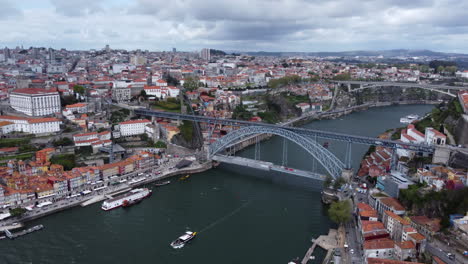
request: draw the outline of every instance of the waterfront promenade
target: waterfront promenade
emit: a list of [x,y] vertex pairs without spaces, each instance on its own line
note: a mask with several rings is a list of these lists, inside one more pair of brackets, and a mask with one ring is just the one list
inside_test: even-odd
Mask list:
[[[30,211],[25,212],[21,217],[13,217],[0,221],[0,227],[9,226],[14,223],[30,221],[54,213],[70,208],[81,205],[83,203],[100,196],[104,196],[104,197],[124,191],[126,189],[132,188],[177,175],[188,173],[195,173],[204,171],[211,168],[211,162],[201,164],[195,161],[191,166],[180,169],[175,169],[175,165],[184,158],[173,158],[160,165],[151,166],[131,173],[122,175],[112,180],[117,181],[123,179],[139,178],[138,174],[143,173],[148,175],[145,180],[130,185],[128,182],[117,185],[109,185],[105,188],[93,191],[92,193],[85,195],[81,195],[69,198],[64,198],[56,201],[50,205],[39,208],[40,207],[35,207]],[[102,201],[102,199],[96,199],[96,202]],[[110,182],[104,182],[105,186]],[[156,171],[160,172],[158,174],[154,173]],[[88,187],[93,187],[92,185]]]

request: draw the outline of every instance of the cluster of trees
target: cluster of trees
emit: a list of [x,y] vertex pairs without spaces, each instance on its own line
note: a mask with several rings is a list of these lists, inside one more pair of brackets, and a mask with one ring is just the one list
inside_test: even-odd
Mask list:
[[167,144],[163,141],[159,141],[155,143],[154,147],[157,148],[167,148]]
[[67,137],[63,137],[59,139],[53,141],[52,143],[55,147],[62,146],[68,146],[73,145],[73,141],[69,138]]
[[165,74],[164,73],[163,78],[167,83],[170,86],[178,86],[180,83],[178,79],[174,77],[169,74]]
[[23,215],[26,211],[26,209],[19,207],[17,208],[10,208],[9,210],[9,214],[10,212],[11,216],[16,217],[14,216],[19,216]]
[[343,201],[333,202],[330,207],[328,211],[329,216],[332,221],[338,224],[344,223],[350,220],[351,218],[351,204],[349,200],[345,200]]
[[339,189],[346,181],[343,177],[339,177],[339,178],[335,180],[329,175],[327,175],[327,176],[323,184],[324,184],[324,187],[329,188]]
[[175,98],[167,98],[167,100],[165,101],[157,101],[155,102],[155,106],[160,108],[164,110],[173,111],[180,111],[181,107],[181,105],[180,100],[179,100]]
[[50,162],[53,164],[58,164],[63,166],[64,168],[64,170],[70,170],[76,167],[75,155],[73,154],[61,154],[59,155],[55,155],[51,157]]
[[333,80],[344,81],[351,80],[351,75],[348,73],[341,73],[343,74],[339,74],[333,77]]
[[301,77],[297,75],[290,75],[292,76],[287,76],[277,79],[273,79],[268,82],[268,87],[271,88],[279,88],[288,85],[295,84],[299,83],[303,81]]
[[201,82],[200,82],[198,77],[187,77],[184,82],[183,86],[186,90],[191,91],[193,91],[199,88],[200,87],[204,87],[205,85]]
[[193,123],[194,122],[185,120],[179,127],[180,133],[184,139],[188,142],[191,142],[193,137]]
[[443,73],[445,72],[453,74],[454,73],[457,71],[457,66],[456,62],[448,61],[447,61],[434,60],[429,63],[429,67],[433,69],[437,73]]
[[74,85],[73,90],[74,92],[79,94],[81,95],[85,95],[85,88],[83,86],[79,85]]
[[131,112],[127,109],[124,108],[117,111],[113,111],[110,118],[111,123],[115,124],[116,123],[122,122],[127,118],[130,113]]
[[421,191],[423,185],[418,184],[416,185],[411,185],[406,189],[401,189],[399,199],[406,208],[410,208],[415,215],[423,214],[429,217],[437,217],[441,218],[441,223],[442,227],[446,227],[450,226],[449,215],[454,214],[465,214],[468,210],[468,186],[461,189],[453,190],[431,191],[427,192]]
[[247,111],[246,107],[242,104],[240,104],[234,109],[232,117],[235,119],[244,120],[248,120],[252,118],[253,116],[253,114],[251,112]]
[[213,56],[225,56],[226,54],[225,52],[221,50],[211,49],[210,50],[210,55]]

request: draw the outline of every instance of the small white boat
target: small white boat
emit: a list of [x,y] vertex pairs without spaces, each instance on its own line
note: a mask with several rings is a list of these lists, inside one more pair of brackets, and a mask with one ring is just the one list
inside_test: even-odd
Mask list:
[[178,249],[183,247],[185,244],[191,240],[196,236],[197,232],[195,232],[187,231],[186,233],[175,240],[170,244],[174,249]]
[[410,124],[419,119],[419,116],[415,114],[410,114],[412,115],[409,115],[405,117],[400,118],[400,123]]

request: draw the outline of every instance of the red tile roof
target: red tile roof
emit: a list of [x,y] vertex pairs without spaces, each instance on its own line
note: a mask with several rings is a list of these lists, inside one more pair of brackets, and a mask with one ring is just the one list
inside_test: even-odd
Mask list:
[[150,121],[146,119],[139,119],[137,120],[130,120],[119,123],[121,125],[131,124],[144,123],[150,123]]
[[394,248],[394,244],[395,244],[393,240],[386,238],[382,239],[373,240],[365,241],[364,244],[364,250],[381,249],[387,249]]
[[40,94],[57,93],[58,95],[58,92],[53,90],[48,90],[37,88],[23,88],[21,89],[17,89],[12,91],[12,93],[29,94],[31,95]]

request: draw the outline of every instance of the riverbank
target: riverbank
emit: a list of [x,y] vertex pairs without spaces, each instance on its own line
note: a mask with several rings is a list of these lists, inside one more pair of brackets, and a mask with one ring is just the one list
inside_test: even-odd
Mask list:
[[[88,204],[87,205],[104,200],[95,198],[110,196],[120,193],[126,189],[130,189],[164,179],[184,174],[191,174],[203,172],[210,169],[212,166],[212,162],[206,162],[201,164],[196,165],[178,170],[172,171],[174,169],[170,169],[167,171],[162,171],[160,175],[152,174],[151,170],[160,169],[164,170],[164,167],[152,167],[137,171],[140,172],[149,173],[150,177],[145,180],[132,185],[127,184],[123,184],[115,187],[111,186],[107,187],[107,188],[95,193],[91,196],[79,196],[74,198],[58,201],[53,204],[35,211],[25,213],[22,217],[17,217],[6,219],[0,222],[0,226],[8,225],[14,222],[19,222],[23,223],[31,221],[75,207],[79,206],[93,199],[97,199],[95,201]],[[128,175],[123,175],[120,177],[128,177]],[[132,175],[137,175],[135,171]],[[138,178],[137,176],[132,178]]]

